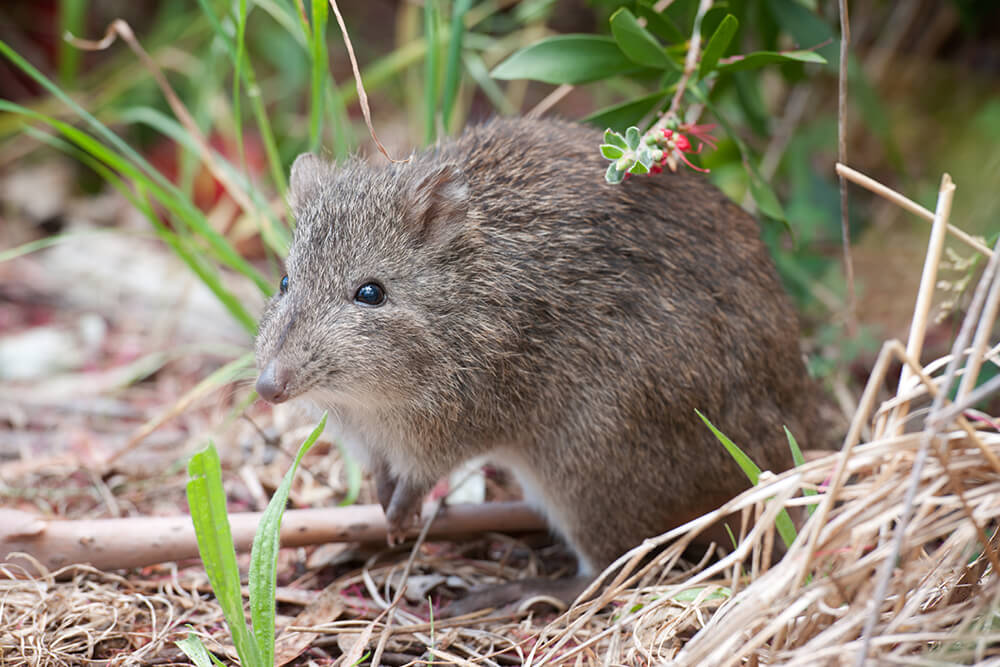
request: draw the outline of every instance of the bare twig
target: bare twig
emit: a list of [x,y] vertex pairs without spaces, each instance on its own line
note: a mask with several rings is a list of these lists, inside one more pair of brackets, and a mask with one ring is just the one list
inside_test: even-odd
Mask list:
[[[95,567],[108,570],[139,567],[197,557],[198,551],[194,531],[189,517],[138,517],[119,519],[52,521],[18,510],[0,509],[0,563],[15,553],[29,553],[51,568],[77,563],[89,563]],[[283,547],[336,542],[385,542],[387,526],[381,507],[377,505],[358,505],[338,508],[291,510],[285,513],[281,527],[281,543]],[[544,530],[545,523],[525,503],[488,503],[450,506],[428,528],[432,536],[475,532]],[[234,542],[238,550],[249,550],[261,513],[233,513],[230,517]],[[136,545],[150,545],[142,549]]]
[[536,118],[543,115],[564,98],[574,89],[574,86],[567,84],[561,84],[540,101],[537,105],[525,115],[529,118]]
[[[838,98],[838,161],[843,164],[847,162],[847,66],[850,31],[847,0],[839,0],[841,36],[840,48]],[[850,237],[847,182],[841,174],[839,179],[843,257],[844,270],[847,289],[846,320],[848,334],[853,337],[857,334],[856,298],[853,262],[850,249]]]
[[712,5],[712,0],[700,0],[685,61],[685,65],[674,96],[665,117],[676,116],[689,81],[697,67],[700,55],[701,43],[701,24],[705,15]]
[[371,118],[371,114],[366,92],[364,88],[358,64],[346,26],[337,4],[336,0],[329,0],[330,4],[337,19],[351,63],[360,107],[371,136],[374,142],[382,154],[393,163],[409,162],[409,158],[403,159],[396,159],[392,158],[377,137]]
[[[935,214],[929,210],[873,179],[839,162],[835,167],[838,174],[908,211],[929,222],[934,222]],[[994,253],[990,248],[975,238],[949,222],[947,229],[954,237],[988,258]]]
[[[928,318],[936,285],[937,272],[942,252],[955,189],[949,174],[943,174],[934,221],[932,226],[928,247],[907,342],[907,354],[916,360],[920,359],[926,332]],[[899,407],[895,416],[896,432],[901,432],[908,407],[904,404]],[[901,392],[905,390],[912,374],[906,365],[901,371],[898,385]],[[963,344],[959,351],[965,348]]]

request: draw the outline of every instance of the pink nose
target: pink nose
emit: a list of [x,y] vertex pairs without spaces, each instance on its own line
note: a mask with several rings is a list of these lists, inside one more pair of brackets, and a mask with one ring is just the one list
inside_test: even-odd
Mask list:
[[265,367],[260,374],[256,383],[256,390],[262,398],[271,403],[280,403],[288,399],[287,391],[289,378],[289,374],[285,368],[278,365],[275,360],[271,360]]

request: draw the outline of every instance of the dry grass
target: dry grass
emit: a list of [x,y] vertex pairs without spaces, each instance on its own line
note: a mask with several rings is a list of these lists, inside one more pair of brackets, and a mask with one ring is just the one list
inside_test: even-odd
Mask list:
[[[348,569],[314,557],[280,593],[282,657],[297,664],[351,664],[376,658],[381,664],[692,665],[941,664],[1000,660],[1000,630],[994,622],[1000,588],[996,574],[1000,564],[1000,430],[997,418],[970,410],[978,400],[973,381],[957,368],[1000,363],[1000,345],[989,345],[1000,297],[999,263],[994,252],[951,355],[920,368],[920,344],[885,343],[842,450],[762,482],[715,512],[647,542],[625,555],[592,588],[593,598],[555,616],[520,612],[431,621],[426,600],[444,590],[551,572],[552,557],[502,536],[489,536],[476,542],[417,544],[401,550],[374,552],[362,568]],[[227,635],[197,567],[152,569],[120,576],[78,567],[56,573],[28,572],[8,566],[0,583],[0,665],[146,664],[181,659],[172,644],[190,625],[220,651]],[[718,516],[732,512],[742,517],[735,549],[713,549],[697,564],[683,559],[685,547]],[[780,547],[773,519],[784,506],[805,517],[796,540],[780,560],[771,557]],[[891,360],[902,360],[905,369],[897,396],[880,396]],[[922,290],[933,290],[936,266],[927,266]],[[954,406],[944,397],[961,382]],[[345,546],[340,562],[360,554]],[[938,214],[933,224],[947,227],[947,215]]]

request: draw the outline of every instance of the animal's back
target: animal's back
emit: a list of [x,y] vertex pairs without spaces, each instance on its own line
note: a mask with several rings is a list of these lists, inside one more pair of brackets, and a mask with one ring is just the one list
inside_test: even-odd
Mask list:
[[597,151],[601,134],[581,126],[551,121],[508,120],[476,128],[439,152],[441,160],[456,159],[469,174],[473,209],[483,212],[480,224],[496,266],[512,327],[521,343],[512,393],[508,374],[497,387],[496,399],[508,407],[513,447],[500,452],[558,524],[567,524],[568,537],[594,568],[603,565],[640,540],[707,511],[748,485],[745,476],[695,412],[700,411],[766,469],[781,471],[792,464],[783,425],[803,439],[813,427],[812,389],[799,353],[797,319],[785,295],[754,220],[700,176],[683,172],[634,178],[619,186],[606,184],[601,176],[606,164]]

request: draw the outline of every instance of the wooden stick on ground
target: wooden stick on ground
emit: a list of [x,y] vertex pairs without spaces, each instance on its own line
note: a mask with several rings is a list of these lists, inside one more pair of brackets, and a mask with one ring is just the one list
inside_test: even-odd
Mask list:
[[[88,564],[102,571],[142,567],[164,562],[198,557],[197,543],[190,517],[137,517],[121,519],[81,520],[49,520],[20,510],[0,509],[0,561],[17,559],[16,553],[28,554],[52,570],[71,564]],[[291,510],[285,513],[281,527],[281,547],[302,546],[332,542],[385,542],[387,532],[383,509],[377,505],[359,505],[339,508]],[[523,502],[447,505],[431,525],[428,536],[433,538],[490,531],[523,532],[546,529],[543,520]],[[229,516],[235,546],[238,551],[249,551],[261,513],[236,513]]]

